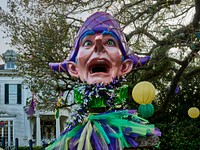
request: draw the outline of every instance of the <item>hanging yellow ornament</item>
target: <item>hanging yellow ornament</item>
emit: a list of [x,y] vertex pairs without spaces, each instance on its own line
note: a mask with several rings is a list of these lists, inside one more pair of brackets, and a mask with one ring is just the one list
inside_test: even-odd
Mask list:
[[198,108],[196,107],[191,107],[188,111],[188,115],[192,118],[197,118],[198,117],[200,113]]
[[58,107],[61,105],[61,98],[58,98],[57,103],[56,103]]
[[151,103],[155,97],[155,95],[156,91],[154,85],[152,83],[145,81],[143,81],[139,83],[135,85],[135,86],[132,91],[132,96],[135,101],[140,104],[144,104],[142,105],[146,104]]

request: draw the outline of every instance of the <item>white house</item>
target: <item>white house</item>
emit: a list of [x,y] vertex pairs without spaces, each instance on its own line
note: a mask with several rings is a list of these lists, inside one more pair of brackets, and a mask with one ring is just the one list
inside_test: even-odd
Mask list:
[[27,99],[31,97],[32,95],[31,91],[26,87],[22,84],[23,78],[17,75],[17,71],[14,71],[15,67],[16,55],[15,51],[11,50],[7,50],[3,55],[3,59],[5,63],[0,65],[0,148],[2,143],[2,137],[5,137],[5,143],[7,147],[11,146],[15,144],[15,138],[19,138],[19,146],[27,146],[30,139],[34,140],[36,145],[42,145],[42,140],[48,141],[54,139],[59,136],[60,132],[65,128],[65,123],[68,116],[68,111],[61,111],[59,117],[55,120],[54,112],[44,111],[40,111],[36,110],[35,115],[29,116],[25,113],[24,106],[26,106]]

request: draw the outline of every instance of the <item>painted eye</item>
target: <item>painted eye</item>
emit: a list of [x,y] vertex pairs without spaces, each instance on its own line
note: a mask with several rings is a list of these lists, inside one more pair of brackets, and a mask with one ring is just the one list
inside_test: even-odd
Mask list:
[[110,46],[115,46],[115,42],[111,39],[110,38],[107,42],[107,45]]
[[93,43],[89,40],[88,40],[82,45],[86,47],[88,46],[91,46],[92,44]]

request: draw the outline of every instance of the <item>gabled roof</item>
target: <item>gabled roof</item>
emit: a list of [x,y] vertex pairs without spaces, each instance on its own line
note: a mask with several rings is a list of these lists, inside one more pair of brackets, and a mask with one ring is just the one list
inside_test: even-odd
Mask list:
[[4,57],[9,56],[16,57],[17,55],[17,53],[13,50],[7,50],[6,52],[2,54],[3,56]]
[[8,62],[15,62],[16,61],[17,53],[13,50],[7,50],[6,52],[2,54],[3,57],[2,58],[5,63]]

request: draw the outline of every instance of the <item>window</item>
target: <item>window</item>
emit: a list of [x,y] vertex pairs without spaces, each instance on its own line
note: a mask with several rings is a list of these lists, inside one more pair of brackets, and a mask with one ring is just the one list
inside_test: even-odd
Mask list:
[[5,84],[5,104],[21,104],[21,90],[22,92],[21,88],[21,84]]
[[5,66],[6,68],[4,69],[14,69],[15,67],[15,63],[13,62],[7,62]]
[[13,131],[13,120],[3,121],[1,119],[0,123],[1,127],[0,125],[0,143],[2,143],[2,137],[5,137],[5,143],[6,147],[8,144],[9,146],[14,144],[14,140],[13,133],[14,129]]

